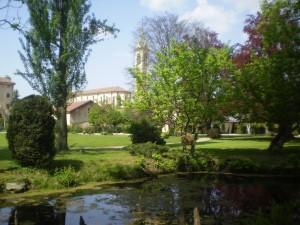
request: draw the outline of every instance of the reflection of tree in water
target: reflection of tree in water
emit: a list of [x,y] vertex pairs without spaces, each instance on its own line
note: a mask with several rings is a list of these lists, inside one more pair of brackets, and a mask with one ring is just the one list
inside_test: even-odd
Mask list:
[[57,212],[52,205],[38,205],[36,206],[18,206],[13,209],[10,216],[8,225],[21,225],[25,224],[40,225],[65,225],[65,212]]
[[[239,218],[246,215],[256,212],[258,207],[265,208],[270,207],[273,202],[277,202],[281,199],[291,199],[291,193],[285,192],[281,188],[277,189],[272,185],[267,185],[262,182],[254,183],[247,181],[246,183],[233,181],[229,179],[225,181],[217,178],[196,178],[198,179],[184,180],[169,179],[158,180],[146,183],[133,192],[131,197],[127,195],[122,197],[132,210],[134,216],[139,222],[142,221],[146,224],[157,224],[158,220],[162,224],[193,224],[193,212],[194,208],[199,208],[202,219],[204,224],[231,224]],[[147,218],[152,218],[155,223]]]
[[[41,206],[17,206],[11,213],[8,225],[22,225],[26,224],[39,225],[65,225],[65,223],[70,223],[70,217],[73,224],[86,225],[96,220],[91,220],[91,216],[97,215],[97,221],[111,221],[110,216],[123,219],[126,218],[134,224],[177,224],[182,225],[193,224],[193,212],[195,208],[199,208],[201,219],[201,224],[207,224],[226,225],[233,224],[241,217],[256,213],[258,207],[264,210],[269,208],[274,203],[283,203],[292,199],[300,199],[299,185],[286,186],[288,184],[277,183],[277,187],[274,183],[266,184],[259,180],[258,182],[230,180],[219,179],[215,177],[211,177],[207,178],[202,176],[194,179],[178,179],[175,177],[166,177],[143,183],[133,188],[126,186],[115,189],[108,189],[104,194],[80,196],[80,198],[68,199],[67,202],[56,200],[45,205]],[[66,208],[68,208],[68,215],[66,215]]]

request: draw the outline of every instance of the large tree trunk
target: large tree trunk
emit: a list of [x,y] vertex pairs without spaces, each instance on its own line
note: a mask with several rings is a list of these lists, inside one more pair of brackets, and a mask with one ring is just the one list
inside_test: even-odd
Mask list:
[[68,145],[67,134],[68,136],[67,130],[67,126],[66,111],[66,107],[64,106],[62,106],[57,108],[57,112],[58,116],[57,121],[57,131],[56,140],[57,150],[60,151],[64,151],[68,150]]
[[271,143],[268,149],[269,151],[280,152],[284,149],[283,148],[284,143],[292,139],[293,138],[292,131],[292,125],[288,124],[280,124],[279,127],[277,135],[275,136],[271,142]]

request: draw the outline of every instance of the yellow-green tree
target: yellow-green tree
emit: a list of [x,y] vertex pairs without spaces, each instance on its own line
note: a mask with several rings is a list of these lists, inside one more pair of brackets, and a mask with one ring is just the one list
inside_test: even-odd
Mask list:
[[[172,122],[176,124],[181,130],[183,134],[190,133],[194,134],[194,140],[197,140],[199,129],[204,128],[211,127],[212,123],[223,118],[222,107],[227,88],[228,88],[226,80],[233,73],[234,68],[230,58],[230,48],[199,48],[196,44],[178,43],[173,42],[172,46],[166,53],[157,55],[157,61],[154,65],[154,68],[151,72],[155,79],[136,79],[141,87],[147,85],[146,89],[138,90],[135,97],[135,106],[141,109],[150,111],[152,114],[152,118],[162,125]],[[137,78],[147,75],[139,71],[136,74]],[[194,152],[195,142],[192,145],[192,153]]]

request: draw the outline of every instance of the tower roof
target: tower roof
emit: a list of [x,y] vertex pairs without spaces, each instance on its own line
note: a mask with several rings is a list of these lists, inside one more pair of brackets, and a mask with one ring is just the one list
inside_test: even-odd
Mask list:
[[68,104],[67,111],[69,113],[88,104],[93,104],[93,101],[89,100],[90,101],[86,101],[71,103],[69,106]]
[[125,90],[125,89],[118,86],[113,86],[115,87],[110,87],[94,89],[82,91],[76,93],[77,96],[84,95],[98,94],[109,93],[130,93],[130,91]]
[[12,82],[10,77],[8,76],[0,76],[0,84],[13,85],[16,83]]
[[142,49],[140,48],[144,49],[148,49],[148,45],[144,31],[142,31],[140,35],[139,40],[138,40],[136,49]]

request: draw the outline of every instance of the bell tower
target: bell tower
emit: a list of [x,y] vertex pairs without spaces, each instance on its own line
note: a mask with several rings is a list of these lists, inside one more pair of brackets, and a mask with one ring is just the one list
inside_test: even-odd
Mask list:
[[147,42],[145,38],[145,36],[144,32],[141,32],[140,38],[135,49],[135,67],[137,68],[141,71],[145,73],[148,71],[149,61],[149,50]]

